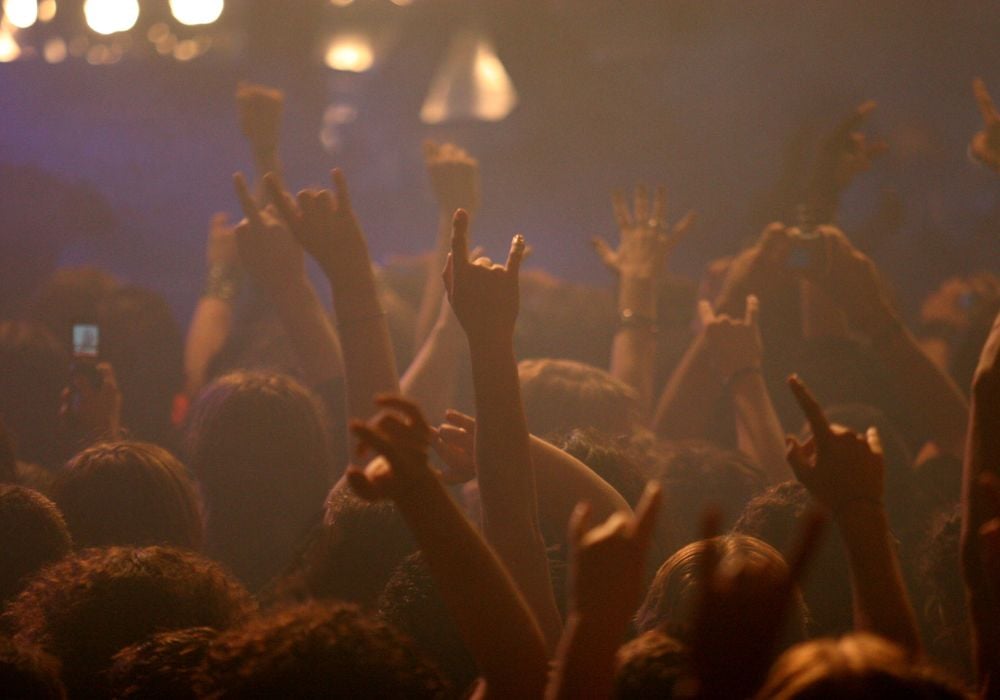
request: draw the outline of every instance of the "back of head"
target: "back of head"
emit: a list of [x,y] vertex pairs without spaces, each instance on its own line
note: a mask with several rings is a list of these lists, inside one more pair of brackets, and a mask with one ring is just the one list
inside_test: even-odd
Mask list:
[[331,697],[440,698],[446,695],[446,685],[438,673],[401,634],[388,625],[365,616],[357,607],[344,604],[310,603],[270,614],[219,636],[210,646],[196,679],[198,696],[212,698],[327,698]]
[[115,654],[111,668],[107,675],[107,683],[111,696],[117,698],[171,698],[175,700],[193,700],[197,697],[193,689],[194,672],[203,662],[210,644],[218,635],[219,631],[209,627],[196,627],[160,633],[146,640],[127,647]]
[[104,693],[102,675],[109,667],[114,654],[124,647],[143,640],[158,632],[201,626],[223,630],[246,619],[256,607],[248,592],[218,565],[189,551],[160,547],[139,549],[115,548],[86,550],[44,569],[11,604],[6,612],[17,643],[34,645],[58,658],[63,666],[63,680],[73,697],[95,697]]
[[634,507],[643,493],[646,481],[643,476],[640,465],[644,457],[627,437],[608,435],[594,428],[574,430],[556,440],[555,444],[569,454],[578,459],[618,491],[629,504]]
[[138,439],[170,445],[173,402],[183,383],[183,343],[181,331],[166,301],[158,294],[138,287],[126,286],[115,290],[103,298],[99,307],[98,320],[101,332],[100,343],[101,358],[113,365],[123,399],[122,410],[123,422]]
[[682,644],[657,630],[651,630],[623,645],[617,652],[614,695],[615,700],[645,700],[649,698],[660,698],[665,700],[674,697],[675,690],[688,671],[689,660],[687,651]]
[[109,273],[94,267],[83,266],[61,268],[52,273],[36,290],[28,306],[28,317],[45,325],[53,335],[70,350],[73,325],[79,323],[94,323],[98,317],[98,309],[103,300],[119,288],[122,284]]
[[202,540],[202,527],[198,495],[194,484],[181,463],[169,452],[153,444],[123,441],[99,444],[84,450],[72,459],[56,481],[52,497],[63,513],[78,547],[169,545],[198,550]]
[[869,634],[852,634],[839,639],[823,638],[800,644],[786,651],[773,665],[766,683],[757,696],[758,700],[835,700],[841,698],[857,698],[863,700],[880,700],[886,698],[922,700],[959,700],[967,697],[956,685],[934,669],[911,659],[904,651],[887,640]]
[[610,435],[629,434],[638,418],[638,396],[633,389],[599,368],[576,361],[555,359],[536,359],[521,361],[518,366],[523,402],[530,432],[542,436],[582,428],[595,428]]
[[760,467],[749,457],[741,452],[719,448],[710,442],[692,440],[665,444],[652,455],[656,458],[654,478],[659,479],[663,487],[664,499],[665,527],[659,532],[669,551],[673,551],[699,538],[698,525],[707,507],[717,508],[723,516],[722,528],[730,527],[748,502],[765,487],[766,480]]
[[[822,539],[810,565],[811,574],[804,579],[803,594],[810,613],[812,629],[819,635],[839,635],[853,628],[853,609],[846,554],[839,537],[827,537]],[[752,499],[747,505],[734,527],[732,532],[761,539],[780,551],[786,552],[792,549],[807,517],[816,506],[807,489],[797,481],[788,481],[773,486]]]
[[[787,565],[779,552],[761,540],[743,535],[725,535],[710,540],[700,540],[683,547],[666,560],[657,572],[636,615],[636,627],[641,633],[657,629],[683,643],[690,643],[693,632],[691,626],[699,596],[699,578],[704,567],[709,542],[713,543],[719,560],[718,568],[742,567],[748,587],[748,594],[752,597],[755,590],[765,591],[781,585],[788,575]],[[793,611],[789,627],[789,635],[797,642],[805,637],[806,610],[800,602]],[[733,620],[733,626],[740,624],[738,620]]]
[[193,407],[188,434],[189,462],[202,487],[206,510],[206,550],[232,567],[242,579],[260,586],[285,566],[314,515],[318,517],[329,484],[331,470],[329,445],[319,403],[301,384],[287,376],[257,372],[236,372],[220,378],[206,388]]
[[72,544],[68,529],[58,509],[48,498],[33,490],[13,485],[0,485],[0,608],[20,591],[32,575],[47,565],[59,560],[70,552]]
[[62,700],[67,696],[59,676],[60,670],[58,662],[52,657],[38,650],[16,645],[7,637],[0,637],[0,688],[5,699],[12,700]]
[[61,393],[69,377],[69,357],[62,345],[41,324],[19,321],[2,321],[0,325],[0,414],[13,436],[20,459],[53,467],[60,461],[56,429]]

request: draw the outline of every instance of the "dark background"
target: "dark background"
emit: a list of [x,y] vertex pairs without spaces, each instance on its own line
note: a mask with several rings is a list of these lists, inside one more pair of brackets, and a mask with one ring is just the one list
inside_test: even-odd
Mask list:
[[[607,191],[642,180],[668,184],[673,218],[694,207],[701,215],[698,227],[676,255],[672,270],[696,277],[709,258],[734,251],[784,210],[782,190],[797,178],[789,164],[813,146],[820,133],[866,98],[879,101],[866,131],[888,140],[893,150],[853,187],[843,204],[841,221],[888,273],[910,313],[921,296],[949,273],[1000,268],[1000,180],[968,160],[965,145],[981,124],[969,84],[981,74],[1000,102],[1000,2],[728,0],[642,2],[629,0],[503,1],[418,0],[403,8],[384,0],[357,0],[345,9],[321,0],[232,0],[215,27],[225,46],[185,64],[156,54],[144,39],[147,27],[166,13],[166,0],[144,0],[131,51],[115,66],[92,66],[77,58],[50,66],[37,57],[0,65],[0,246],[8,279],[57,264],[93,263],[165,294],[184,321],[201,287],[206,224],[214,210],[238,211],[229,176],[251,164],[236,124],[233,91],[241,78],[275,84],[287,93],[282,145],[289,183],[295,187],[323,181],[330,166],[344,167],[376,260],[421,251],[433,242],[436,217],[421,163],[420,141],[426,137],[455,139],[483,162],[484,203],[476,236],[494,256],[503,253],[512,232],[522,231],[537,251],[531,262],[569,280],[610,283],[586,243],[592,234],[614,235]],[[520,106],[501,123],[424,127],[419,109],[452,34],[469,25],[488,31],[520,95]],[[357,75],[333,72],[321,63],[322,46],[333,31],[352,25],[374,32],[383,44],[373,70]],[[17,37],[26,45],[42,43],[47,32],[85,34],[78,1],[61,0],[57,26],[32,28]],[[332,102],[351,105],[358,117],[338,131],[339,146],[329,154],[319,140],[323,112]]]

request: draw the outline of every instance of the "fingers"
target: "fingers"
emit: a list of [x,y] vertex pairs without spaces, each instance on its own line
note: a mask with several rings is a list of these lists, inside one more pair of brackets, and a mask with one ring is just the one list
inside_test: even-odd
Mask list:
[[597,236],[591,237],[591,244],[597,254],[606,266],[613,268],[615,263],[615,255],[613,250],[603,238]]
[[759,301],[756,295],[751,294],[746,297],[746,304],[745,317],[744,321],[746,325],[755,328],[757,327],[759,310]]
[[384,437],[364,423],[359,421],[352,421],[349,425],[350,432],[358,438],[357,455],[360,456],[369,448],[391,459],[390,455],[394,452],[391,445]]
[[876,102],[873,100],[868,100],[860,105],[846,118],[839,124],[834,133],[838,138],[845,138],[852,132],[858,129],[867,117],[876,107]]
[[865,436],[865,439],[871,452],[876,455],[883,456],[883,449],[879,434],[876,427],[872,426],[867,429]]
[[665,221],[666,217],[667,194],[666,187],[662,184],[656,186],[654,194],[652,209],[650,219],[660,222]]
[[808,420],[813,434],[818,444],[828,440],[831,435],[830,425],[821,407],[804,383],[795,374],[788,378],[788,384],[800,407]]
[[520,267],[524,256],[525,248],[525,240],[522,234],[518,234],[513,237],[507,259],[506,264],[506,268],[507,272],[515,276],[519,274]]
[[640,184],[636,186],[634,198],[634,208],[635,220],[638,224],[643,225],[649,220],[649,193],[646,184]]
[[468,431],[453,425],[443,424],[435,430],[436,436],[445,444],[463,449],[468,449],[472,446],[474,438]]
[[612,194],[612,203],[617,226],[621,230],[632,227],[633,223],[624,195],[620,190],[615,190]]
[[973,90],[975,98],[983,119],[984,123],[988,125],[996,121],[1000,120],[1000,114],[995,107],[985,83],[981,78],[978,77],[973,80]]
[[429,432],[430,428],[418,406],[414,403],[400,396],[394,395],[379,395],[375,397],[375,402],[378,406],[386,408],[391,408],[398,411],[407,417],[410,421],[412,426],[425,433]]
[[657,481],[649,481],[635,511],[634,528],[633,535],[638,543],[642,546],[646,546],[652,537],[662,503],[662,489]]
[[445,411],[445,416],[449,423],[473,434],[476,428],[476,420],[470,416],[453,409],[449,409]]
[[426,161],[432,161],[436,159],[438,154],[439,146],[436,142],[430,139],[425,139],[422,144],[422,149],[424,157]]
[[375,501],[379,499],[379,494],[377,490],[361,469],[354,466],[349,466],[346,471],[345,475],[349,485],[356,494],[361,498],[368,501]]
[[682,240],[683,240],[692,228],[697,218],[696,212],[692,209],[687,212],[673,227],[670,239],[671,247],[676,246]]
[[810,465],[806,448],[798,442],[796,438],[792,436],[786,436],[786,460],[791,468],[796,477],[800,482],[804,483],[804,479],[808,479],[808,472]]
[[701,299],[698,303],[698,311],[699,319],[703,328],[707,327],[713,323],[716,319],[716,316],[711,304],[708,300]]
[[467,212],[462,209],[457,209],[453,217],[452,226],[451,248],[452,262],[453,265],[467,265],[469,262],[468,243],[468,232],[469,220]]
[[264,175],[264,185],[270,201],[274,204],[282,218],[289,224],[293,223],[297,217],[290,197],[284,190],[278,178],[272,171]]
[[263,224],[259,209],[249,190],[245,177],[241,172],[237,172],[233,177],[234,186],[246,219],[255,227],[261,227]]
[[589,531],[592,508],[590,502],[582,501],[575,506],[571,514],[568,528],[569,542],[575,547],[581,542],[585,534]]
[[352,208],[346,177],[341,169],[336,168],[331,171],[331,178],[333,183],[337,201],[337,208],[341,210],[351,210]]

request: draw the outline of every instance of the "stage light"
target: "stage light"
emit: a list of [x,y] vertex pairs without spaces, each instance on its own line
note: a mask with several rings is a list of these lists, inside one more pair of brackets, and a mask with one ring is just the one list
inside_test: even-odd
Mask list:
[[330,0],[331,4],[341,7],[345,7],[353,3],[355,0]]
[[66,59],[68,53],[68,49],[66,43],[62,38],[57,37],[49,39],[44,45],[43,50],[43,55],[46,62],[54,64],[60,63]]
[[220,16],[224,8],[224,0],[170,0],[170,8],[175,19],[182,24],[189,25],[202,25],[214,23]]
[[38,20],[44,23],[49,22],[55,18],[58,8],[56,0],[41,0],[38,4]]
[[469,119],[492,122],[503,120],[518,104],[518,95],[490,40],[481,33],[465,31],[455,37],[440,68],[432,81],[431,88],[421,110],[420,116],[423,123],[432,124]]
[[87,24],[94,31],[100,34],[106,35],[129,30],[136,24],[139,16],[139,5],[137,0],[86,0],[84,6],[84,12]]
[[38,20],[38,5],[36,0],[4,0],[3,4],[4,18],[11,25],[17,28],[24,29],[32,26]]
[[355,72],[363,72],[371,68],[374,62],[374,50],[368,37],[360,34],[342,34],[331,39],[325,55],[325,62],[328,67],[337,70]]
[[0,63],[5,63],[15,61],[21,54],[21,49],[13,35],[6,26],[0,25]]

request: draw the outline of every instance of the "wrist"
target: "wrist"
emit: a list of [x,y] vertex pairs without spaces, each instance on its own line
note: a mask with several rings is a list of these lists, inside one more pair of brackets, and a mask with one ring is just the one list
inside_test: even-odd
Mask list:
[[239,293],[243,277],[242,270],[237,263],[216,262],[210,264],[203,289],[202,296],[221,300],[230,303]]
[[618,310],[630,309],[644,316],[656,318],[656,281],[652,276],[624,273],[619,279],[618,304]]

